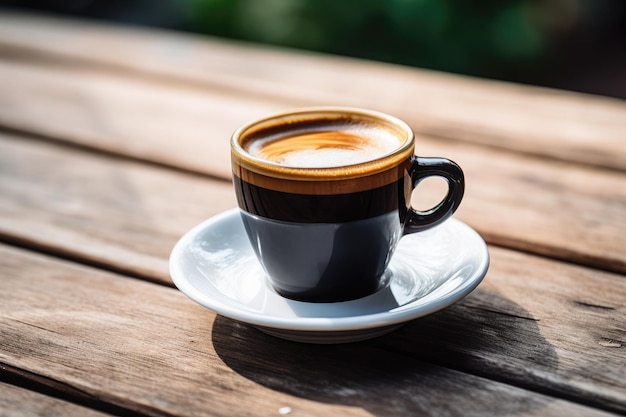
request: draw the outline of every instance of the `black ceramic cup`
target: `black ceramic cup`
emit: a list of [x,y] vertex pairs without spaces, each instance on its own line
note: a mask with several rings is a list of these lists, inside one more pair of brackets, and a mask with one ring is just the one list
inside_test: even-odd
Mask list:
[[[464,191],[464,177],[460,166],[445,158],[425,158],[414,155],[414,134],[408,125],[397,118],[379,112],[351,108],[330,107],[302,109],[271,116],[243,126],[234,133],[231,142],[231,152],[234,186],[243,222],[251,244],[273,287],[282,296],[307,302],[334,302],[359,298],[373,293],[385,285],[384,272],[401,237],[406,234],[419,232],[439,224],[452,215],[461,201]],[[426,211],[416,211],[410,207],[411,192],[424,179],[431,176],[444,178],[448,185],[447,196],[435,207]]]

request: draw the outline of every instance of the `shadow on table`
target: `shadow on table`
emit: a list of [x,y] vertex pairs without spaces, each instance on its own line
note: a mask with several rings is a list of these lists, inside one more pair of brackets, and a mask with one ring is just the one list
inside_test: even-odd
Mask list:
[[[313,345],[293,343],[268,336],[250,326],[219,316],[213,325],[213,344],[220,358],[236,372],[248,379],[277,391],[316,401],[361,408],[375,415],[404,415],[409,409],[412,415],[514,415],[547,406],[551,398],[530,393],[513,385],[527,386],[530,378],[537,373],[554,373],[558,365],[558,358],[553,348],[541,335],[535,319],[518,305],[492,292],[477,289],[470,297],[441,312],[410,322],[394,333],[365,342],[339,345]],[[497,383],[492,380],[506,381],[512,385]]]

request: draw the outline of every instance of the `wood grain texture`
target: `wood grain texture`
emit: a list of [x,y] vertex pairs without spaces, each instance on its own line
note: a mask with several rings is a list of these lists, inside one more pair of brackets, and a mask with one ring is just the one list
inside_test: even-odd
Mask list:
[[105,417],[110,415],[48,396],[4,383],[0,381],[0,417]]
[[41,142],[15,138],[10,141],[2,141],[0,156],[0,233],[5,240],[102,266],[171,285],[167,265],[168,256],[173,246],[183,233],[202,220],[236,205],[234,193],[229,183],[144,165],[78,150],[70,150]]
[[[452,362],[445,365],[540,390],[553,390],[563,396],[579,395],[591,403],[621,410],[626,407],[623,363],[626,281],[621,276],[492,248],[493,262],[486,282],[476,294],[477,306],[445,314],[428,330],[431,334],[430,347],[419,354],[435,361],[445,360],[437,352],[461,350],[449,356]],[[193,225],[217,211],[234,205],[234,198],[228,184],[35,141],[11,139],[5,136],[0,145],[2,158],[0,181],[0,229],[6,241],[19,242],[62,256],[171,285],[167,270],[167,257],[175,241]],[[424,345],[420,331],[405,333],[406,341],[392,339],[386,348],[408,350]],[[464,338],[470,338],[467,343],[456,346]],[[467,329],[461,328],[464,320],[468,320]],[[620,345],[611,349],[611,343]]]
[[226,91],[230,94],[275,100],[285,106],[342,105],[366,107],[389,112],[408,121],[418,132],[457,141],[467,141],[562,160],[567,160],[625,171],[626,150],[623,145],[626,122],[626,103],[619,100],[477,79],[358,60],[268,48],[163,31],[115,27],[64,19],[53,19],[18,13],[4,12],[0,18],[0,55],[7,59],[27,60],[39,64],[98,68],[144,79],[178,84],[200,90]]
[[[457,216],[475,228],[491,243],[626,274],[626,215],[626,189],[624,176],[620,173],[538,159],[460,143],[452,145],[428,137],[418,137],[417,146],[422,156],[447,156],[459,163],[465,170],[467,189]],[[51,193],[63,195],[64,183],[73,183],[72,190],[91,193],[93,199],[103,198],[92,189],[82,190],[81,176],[70,168],[82,164],[81,172],[101,182],[101,187],[127,194],[116,198],[143,198],[151,200],[147,210],[176,210],[176,206],[201,205],[208,209],[210,201],[187,197],[203,193],[201,182],[196,178],[196,190],[178,191],[187,188],[183,175],[176,176],[167,188],[160,187],[160,183],[150,178],[151,171],[146,171],[146,197],[133,197],[131,190],[124,189],[125,171],[114,169],[115,175],[108,175],[110,158],[99,159],[86,153],[68,150],[58,152],[42,143],[21,146],[15,135],[2,134],[2,146],[7,148],[0,156],[6,177],[3,183],[14,192],[27,194],[34,204],[44,208]],[[222,179],[230,178],[230,164],[228,140],[215,141],[212,149],[205,143],[192,152],[192,142],[160,140],[151,135],[142,135],[134,139],[123,139],[171,156],[170,164],[178,164],[183,159],[214,168],[219,167]],[[226,183],[218,187],[225,197],[217,199],[218,203],[206,217],[224,208],[235,206],[234,194]],[[37,173],[46,165],[57,168],[45,185],[47,177]],[[14,179],[25,185],[19,188],[13,186],[8,176],[23,177]],[[31,228],[12,222],[15,233]],[[105,211],[97,222],[108,222]],[[40,187],[40,191],[29,190],[33,183]],[[96,209],[86,212],[86,216],[100,213]],[[151,202],[160,195],[164,196],[156,205]],[[22,214],[18,206],[11,208],[18,215]],[[26,198],[15,195],[13,202]],[[44,229],[51,223],[42,219]],[[51,149],[49,155],[44,157],[45,149]],[[197,221],[198,216],[194,214],[188,217]],[[194,210],[203,210],[201,206],[195,206]],[[167,193],[181,194],[166,197]],[[122,162],[121,166],[134,166]],[[43,114],[35,118],[43,120]]]
[[284,108],[275,103],[223,93],[207,94],[191,89],[182,89],[163,86],[137,79],[129,79],[96,71],[67,71],[63,68],[30,66],[0,61],[0,125],[99,150],[218,176],[230,179],[229,150],[229,139],[235,129],[246,122]]
[[[622,101],[472,79],[355,60],[269,49],[159,31],[117,28],[11,13],[0,14],[0,173],[0,240],[66,258],[62,260],[0,245],[0,376],[30,378],[70,401],[94,400],[120,410],[148,415],[277,415],[280,407],[290,407],[293,415],[603,415],[626,412],[626,280],[626,199],[624,135],[626,104]],[[170,286],[166,257],[179,236],[201,220],[236,204],[229,180],[228,136],[240,123],[288,107],[320,104],[354,105],[386,111],[407,120],[419,134],[418,153],[424,156],[448,156],[464,167],[469,187],[457,216],[478,230],[489,242],[518,252],[491,246],[492,264],[485,282],[462,302],[373,341],[343,346],[308,346],[278,340],[197,306]],[[48,403],[71,415],[81,409],[48,397],[32,400],[40,394],[0,384],[0,412],[14,412],[20,399],[30,403],[23,411],[37,416]],[[125,274],[72,264],[67,259]],[[537,257],[523,252],[545,255],[568,263]]]
[[626,273],[626,206],[626,176],[620,173],[609,172],[562,162],[548,162],[523,155],[510,155],[494,149],[488,149],[462,144],[453,147],[425,139],[417,141],[426,155],[444,155],[454,160],[462,166],[466,177],[466,194],[456,215],[477,229],[488,242],[498,245],[621,273]]
[[54,387],[65,387],[76,396],[88,396],[124,409],[152,416],[177,415],[206,415],[219,416],[276,415],[281,407],[290,407],[295,415],[433,415],[466,416],[501,415],[544,416],[561,415],[584,416],[608,415],[603,412],[479,377],[429,364],[403,353],[393,353],[370,343],[335,346],[315,346],[295,344],[270,337],[248,327],[220,317],[192,303],[176,290],[139,281],[2,246],[0,250],[0,308],[1,362],[34,374]]
[[413,322],[384,339],[379,340],[381,346],[393,351],[425,357],[430,361],[509,383],[556,394],[565,398],[586,398],[590,404],[622,413],[626,412],[626,384],[623,377],[626,373],[626,281],[622,275],[610,274],[491,247],[492,261],[488,277],[474,293],[463,302],[429,317]]
[[[230,179],[228,136],[242,122],[279,109],[285,104],[251,95],[236,95],[219,90],[203,91],[134,78],[97,67],[38,67],[17,62],[0,63],[0,83],[4,82],[0,99],[0,123],[22,130],[31,131],[115,153]],[[511,154],[493,149],[421,136],[418,140],[418,152],[423,155],[448,156],[460,163],[466,171],[468,190],[458,216],[476,228],[492,243],[618,272],[626,272],[626,214],[626,182],[620,174]],[[596,149],[604,148],[601,142],[589,141],[586,146]]]

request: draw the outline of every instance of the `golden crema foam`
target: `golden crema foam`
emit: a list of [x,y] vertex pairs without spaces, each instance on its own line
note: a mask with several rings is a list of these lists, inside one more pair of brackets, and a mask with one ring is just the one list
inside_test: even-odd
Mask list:
[[370,125],[365,126],[355,125],[334,125],[332,130],[290,132],[288,135],[263,138],[248,142],[245,149],[252,156],[288,167],[301,168],[325,168],[346,166],[359,164],[374,160],[391,153],[401,145],[400,140],[388,130],[375,128]]
[[394,183],[405,176],[407,167],[413,154],[413,134],[408,126],[395,118],[374,112],[344,109],[340,110],[318,108],[277,115],[248,124],[237,130],[233,135],[231,149],[233,173],[235,177],[254,186],[277,191],[300,194],[339,194],[364,191]]

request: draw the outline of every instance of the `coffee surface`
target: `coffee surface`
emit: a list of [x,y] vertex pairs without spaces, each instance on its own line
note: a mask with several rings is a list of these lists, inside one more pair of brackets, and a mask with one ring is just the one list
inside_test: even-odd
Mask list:
[[370,126],[350,125],[352,126],[343,126],[339,129],[327,130],[322,129],[297,131],[269,137],[255,139],[247,144],[246,151],[256,157],[288,167],[315,168],[326,168],[353,165],[373,160],[386,155],[397,149],[401,144],[400,140],[391,131]]

